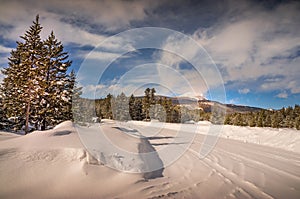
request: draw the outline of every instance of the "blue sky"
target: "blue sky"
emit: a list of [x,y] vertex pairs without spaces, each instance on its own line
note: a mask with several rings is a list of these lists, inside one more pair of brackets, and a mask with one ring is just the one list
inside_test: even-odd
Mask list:
[[[15,42],[28,28],[38,13],[43,27],[42,34],[43,39],[53,30],[58,39],[62,41],[73,62],[72,68],[79,73],[78,81],[84,88],[84,96],[93,98],[110,93],[126,92],[141,95],[145,87],[156,85],[159,94],[189,96],[204,96],[210,99],[224,102],[268,108],[278,108],[300,104],[300,3],[296,1],[277,1],[273,0],[257,1],[233,1],[229,0],[215,1],[176,1],[167,0],[151,1],[95,1],[91,0],[83,1],[45,1],[29,0],[25,1],[5,0],[0,0],[0,67],[7,67],[7,59],[11,50],[17,46]],[[164,30],[152,32],[144,27],[158,27],[174,31],[177,36],[164,34]],[[218,98],[215,91],[225,89],[226,98]],[[140,46],[156,48],[137,49],[137,42]],[[135,28],[141,28],[137,31],[130,32]],[[0,74],[0,81],[4,76]],[[182,32],[184,36],[177,35]]]

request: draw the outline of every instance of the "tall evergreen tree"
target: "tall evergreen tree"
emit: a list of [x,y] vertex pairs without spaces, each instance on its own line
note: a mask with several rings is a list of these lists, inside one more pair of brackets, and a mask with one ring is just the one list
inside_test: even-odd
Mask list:
[[280,112],[276,111],[272,116],[271,121],[271,127],[274,128],[279,128],[280,126]]
[[267,111],[267,115],[264,123],[264,127],[271,127],[271,122],[272,124],[271,117],[270,113],[268,113]]
[[122,121],[125,121],[130,120],[129,103],[129,99],[123,92],[115,98],[112,99],[112,111],[114,119]]
[[[3,111],[4,111],[3,115],[7,118],[12,117],[16,118],[21,115],[24,116],[25,114],[25,110],[26,102],[22,95],[25,93],[26,88],[24,80],[24,74],[26,69],[24,64],[22,64],[22,59],[23,43],[17,41],[17,48],[11,51],[11,56],[7,59],[9,59],[9,64],[8,62],[9,67],[2,70],[2,73],[6,76],[3,80],[1,88],[1,92],[3,96]],[[15,128],[20,128],[20,122]]]
[[256,125],[256,121],[255,116],[252,111],[251,113],[250,111],[248,125],[251,127],[255,127]]
[[151,97],[149,96],[151,96],[151,92],[150,88],[148,88],[144,91],[145,95],[143,99],[143,111],[145,115],[146,119],[150,119],[149,116],[149,110],[151,101]]
[[48,38],[44,42],[44,48],[45,46],[43,65],[40,69],[43,73],[40,82],[41,85],[43,85],[43,94],[41,98],[40,104],[43,108],[39,110],[40,120],[43,131],[47,125],[51,125],[59,123],[65,120],[71,119],[71,114],[70,116],[72,102],[71,100],[73,89],[75,82],[75,73],[73,72],[68,76],[67,71],[71,64],[71,61],[67,60],[68,58],[67,52],[64,52],[64,48],[62,44],[55,37],[53,30]]
[[295,128],[298,130],[300,130],[300,116],[298,116],[295,120]]
[[3,129],[4,127],[4,120],[5,118],[3,108],[3,93],[1,91],[2,90],[1,87],[3,86],[0,85],[0,129]]
[[155,99],[155,95],[156,91],[155,88],[152,88],[150,91],[150,104],[153,105],[156,103]]
[[135,115],[135,108],[134,110],[135,98],[133,94],[132,94],[129,99],[129,113],[132,120],[136,120]]
[[137,120],[137,113],[138,111],[135,106],[136,100],[133,94],[132,94],[129,99],[129,113],[132,120]]
[[109,94],[106,96],[105,103],[105,118],[112,119],[113,119],[113,116],[111,106],[112,101],[113,97],[111,94]]
[[72,110],[71,115],[67,116],[70,117],[75,121],[78,119],[80,119],[81,112],[80,111],[80,97],[82,93],[82,87],[78,87],[77,84],[76,80],[75,73],[73,70],[70,75],[70,79],[71,81],[70,85],[72,89],[72,93],[71,106]]
[[[4,78],[4,83],[3,88],[5,93],[9,88],[14,87],[10,94],[10,98],[9,101],[14,101],[15,102],[8,102],[6,99],[7,105],[8,113],[15,116],[24,115],[25,117],[25,135],[29,130],[29,122],[33,123],[37,123],[37,118],[34,113],[38,110],[38,102],[40,95],[41,86],[39,83],[41,72],[39,69],[42,63],[43,59],[43,43],[41,39],[40,34],[42,28],[39,22],[39,16],[37,16],[36,19],[30,27],[26,32],[24,36],[20,37],[25,41],[22,43],[17,41],[17,47],[16,51],[12,51],[10,59],[9,68],[4,69],[3,73],[8,77]],[[11,98],[11,97],[17,97],[13,100]],[[11,107],[15,106],[16,108]]]
[[145,115],[143,113],[143,104],[141,99],[136,99],[134,105],[134,111],[136,119],[137,120],[141,120],[145,119]]

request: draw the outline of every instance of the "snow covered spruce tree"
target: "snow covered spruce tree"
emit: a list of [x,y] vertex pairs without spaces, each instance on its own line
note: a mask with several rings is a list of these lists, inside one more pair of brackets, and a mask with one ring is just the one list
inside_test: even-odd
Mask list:
[[43,131],[47,125],[52,125],[71,118],[71,107],[72,103],[71,99],[73,87],[75,82],[74,74],[71,76],[67,74],[67,70],[71,64],[71,61],[67,61],[68,57],[67,53],[63,49],[63,45],[55,37],[54,33],[52,31],[50,35],[44,42],[44,47],[42,64],[39,70],[42,72],[40,80],[40,86],[41,84],[43,89],[40,93],[39,109],[37,113]]
[[40,36],[42,28],[39,22],[39,15],[36,19],[23,36],[21,36],[22,42],[17,42],[16,50],[12,50],[8,65],[2,72],[5,76],[2,84],[3,102],[4,111],[7,117],[11,117],[22,118],[24,124],[17,126],[18,130],[23,125],[25,125],[25,133],[29,133],[29,124],[33,125],[37,129],[45,130],[47,126],[52,126],[57,124],[62,121],[67,120],[72,118],[71,112],[72,100],[72,96],[75,83],[75,78],[74,73],[71,75],[66,72],[72,63],[68,59],[68,55],[64,50],[63,45],[57,40],[52,32],[47,39],[43,41]]

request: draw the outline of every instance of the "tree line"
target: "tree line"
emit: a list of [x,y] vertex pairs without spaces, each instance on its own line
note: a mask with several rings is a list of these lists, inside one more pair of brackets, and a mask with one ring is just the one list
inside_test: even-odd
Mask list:
[[[300,130],[300,106],[296,105],[293,107],[283,108],[279,110],[267,110],[263,109],[259,111],[251,112],[242,112],[228,113],[224,115],[224,112],[214,111],[216,112],[208,112],[201,109],[190,109],[187,107],[174,103],[171,98],[164,97],[155,95],[156,92],[154,88],[147,88],[144,93],[144,96],[140,96],[136,97],[132,94],[129,98],[123,93],[116,96],[109,94],[104,98],[95,100],[95,109],[94,116],[102,118],[125,121],[130,120],[147,121],[155,119],[162,122],[179,123],[183,123],[191,121],[197,122],[200,121],[209,121],[216,124],[224,124],[240,126],[261,127],[284,128],[295,128]],[[86,107],[91,105],[85,98]]]
[[86,99],[82,99],[82,103],[85,110],[89,107],[95,106],[95,111],[88,111],[86,118],[98,117],[104,119],[111,119],[124,121],[131,120],[144,121],[157,120],[162,122],[177,123],[181,123],[193,120],[196,122],[210,119],[210,113],[207,113],[200,109],[190,109],[186,107],[177,104],[173,102],[171,98],[168,98],[164,96],[155,96],[156,92],[155,88],[146,88],[144,92],[144,96],[134,96],[133,94],[129,97],[122,93],[116,96],[109,94],[105,97],[101,99],[96,99],[94,102],[90,100]]
[[295,107],[291,107],[283,108],[279,110],[261,110],[257,112],[239,113],[237,113],[227,114],[224,123],[225,124],[240,126],[261,127],[284,128],[295,128],[300,131],[300,106],[298,105],[293,106]]
[[139,121],[144,120],[148,121],[152,119],[156,119],[160,121],[171,122],[177,122],[179,113],[179,108],[172,103],[171,99],[167,99],[166,97],[159,97],[155,96],[156,91],[155,88],[147,88],[144,92],[145,95],[142,97],[136,97],[132,94],[129,98],[123,93],[116,96],[109,94],[103,99],[99,99],[95,101],[95,108],[97,116],[103,118],[119,120],[137,120]]

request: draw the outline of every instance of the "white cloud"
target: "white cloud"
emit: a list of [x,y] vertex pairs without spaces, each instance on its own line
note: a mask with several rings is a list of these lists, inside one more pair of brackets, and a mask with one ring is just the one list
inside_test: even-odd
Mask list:
[[[106,36],[94,34],[88,32],[80,28],[61,21],[61,19],[64,17],[59,15],[48,12],[42,10],[38,13],[40,13],[40,22],[43,28],[41,35],[44,40],[51,32],[53,30],[57,38],[64,43],[76,43],[82,45],[90,45],[94,46],[98,44],[102,41],[107,38]],[[18,18],[8,18],[6,22],[11,24],[13,28],[0,30],[0,34],[6,39],[15,40],[20,40],[19,36],[23,35],[35,19],[36,12],[35,14],[33,10],[32,13],[25,12],[23,16],[15,15],[20,17]],[[2,16],[3,12],[1,15]]]
[[[107,95],[109,93],[115,95],[119,94],[123,91],[128,96],[132,94],[142,96],[146,87],[155,87],[157,94],[161,95],[172,96],[187,96],[191,97],[198,96],[203,96],[203,93],[207,91],[207,89],[204,81],[197,76],[194,71],[182,71],[180,72],[171,67],[161,64],[153,63],[151,64],[145,64],[134,67],[126,72],[121,78],[117,80],[115,79],[103,86],[104,85],[99,86],[97,91],[96,96],[102,97]],[[84,91],[84,96],[94,96],[95,86],[87,85]]]
[[238,101],[240,100],[236,99],[229,99],[231,100],[225,102],[228,104],[238,104]]
[[250,89],[246,88],[242,89],[240,89],[237,91],[241,94],[246,94],[250,92]]
[[102,61],[100,60],[113,60],[119,57],[125,58],[124,57],[126,56],[122,56],[122,54],[107,52],[101,52],[93,51],[89,52],[83,51],[79,51],[79,53],[77,55],[78,57],[90,59]]
[[12,49],[13,48],[10,48],[0,45],[0,53],[10,53]]
[[[223,77],[226,82],[232,82],[237,85],[244,82],[254,82],[260,78],[262,85],[256,89],[266,91],[270,91],[278,89],[284,89],[288,84],[288,89],[293,93],[300,93],[299,84],[300,86],[300,77],[299,58],[290,58],[296,55],[299,48],[300,40],[300,29],[299,22],[300,18],[299,11],[299,3],[294,2],[289,4],[281,4],[273,10],[265,10],[253,4],[246,4],[234,6],[233,12],[228,11],[228,16],[224,16],[223,20],[213,26],[206,29],[200,29],[193,34],[196,40],[204,46],[223,72]],[[283,76],[280,81],[272,82],[264,81],[263,78]]]
[[105,88],[105,85],[104,85],[98,84],[100,85],[88,85],[84,86],[80,85],[78,86],[82,86],[83,97],[84,96],[93,96],[93,94],[95,94],[97,90],[99,90]]
[[[37,1],[33,0],[25,1],[20,1],[12,0],[10,1],[1,2],[0,13],[0,24],[8,27],[0,29],[0,34],[5,39],[16,40],[20,40],[19,36],[24,34],[25,32],[35,19],[36,14],[40,14],[40,22],[43,26],[42,35],[44,39],[53,30],[58,39],[65,43],[74,43],[82,45],[89,45],[96,46],[106,39],[108,38],[108,36],[100,33],[96,33],[100,28],[103,32],[128,27],[132,20],[142,20],[145,16],[144,7],[152,6],[148,1],[137,1],[133,6],[132,2],[126,1],[108,1],[110,0],[96,1],[91,0],[83,1],[73,1],[69,0],[61,1],[57,0],[51,1]],[[115,43],[116,47],[120,47],[119,43]],[[94,25],[98,28],[89,28]],[[91,33],[91,29],[95,32]]]
[[[181,37],[181,35],[176,35],[172,36],[171,34],[164,43],[161,48],[161,49],[165,51],[160,52],[159,57],[159,62],[166,65],[174,67],[178,69],[179,69],[179,64],[185,61],[186,60],[190,60],[194,58],[199,52],[199,47],[195,45],[188,39],[184,37]],[[176,54],[176,52],[181,52],[180,54]],[[175,54],[171,53],[175,51]],[[166,51],[169,50],[170,52]]]
[[283,93],[278,93],[280,94],[276,95],[276,97],[285,99],[288,98],[288,94],[285,92],[281,92]]
[[236,22],[237,23],[228,24],[218,27],[214,30],[211,37],[203,43],[208,50],[212,51],[212,55],[217,54],[216,60],[225,64],[231,67],[235,67],[239,66],[247,60],[251,49],[253,44],[252,42],[258,33],[254,30],[256,30],[258,25],[255,21],[247,20],[246,21]]
[[0,83],[3,81],[4,77],[4,76],[1,71],[0,69]]
[[7,65],[8,61],[8,57],[0,57],[0,71],[2,66],[3,67]]
[[87,59],[100,60],[113,61],[114,59],[121,58],[128,58],[131,56],[130,55],[126,53],[136,50],[135,49],[125,38],[117,36],[116,36],[111,37],[106,39],[94,48],[94,49],[90,51],[86,51],[80,50],[77,52],[77,56],[81,58]]
[[300,82],[296,80],[299,80],[297,79],[289,82],[288,81],[287,88],[288,88],[290,89],[292,94],[295,94],[300,93]]
[[1,67],[7,65],[8,60],[7,58],[12,49],[4,46],[0,45],[0,54],[4,54],[0,57],[0,70],[1,68]]
[[[1,2],[0,13],[0,23],[9,25],[13,25],[15,30],[25,30],[34,18],[37,13],[43,18],[50,13],[57,16],[51,28],[58,30],[59,23],[64,24],[61,31],[67,31],[65,36],[70,38],[74,37],[76,38],[81,36],[79,35],[85,35],[81,32],[75,32],[78,30],[89,29],[89,25],[95,25],[100,27],[105,31],[113,31],[130,27],[131,21],[143,20],[147,15],[144,9],[154,7],[160,2],[138,1],[114,1],[106,0],[96,1],[92,0],[78,1],[68,0],[60,1],[62,0],[43,1],[29,0],[25,1],[12,0]],[[73,28],[74,32],[68,31],[69,27],[61,21],[66,21],[70,24],[74,24]],[[94,37],[93,33],[84,36]],[[20,34],[25,31],[21,31],[14,34]],[[75,26],[82,27],[77,29]],[[3,30],[2,34],[7,30]],[[71,35],[67,33],[74,33]]]
[[133,1],[135,2],[127,1],[122,1],[118,0],[116,1],[106,0],[96,1],[92,0],[80,1],[74,1],[70,0],[64,1],[55,0],[57,1],[50,1],[41,3],[40,7],[49,7],[59,13],[63,14],[67,16],[72,20],[72,16],[75,16],[75,18],[87,19],[89,23],[103,26],[107,31],[111,31],[117,30],[121,28],[125,28],[130,26],[131,21],[143,20],[146,15],[145,11],[145,7],[154,6],[158,3],[143,1]]
[[295,94],[300,93],[300,82],[299,77],[300,73],[300,69],[299,65],[300,61],[300,57],[299,57],[289,61],[287,60],[275,62],[276,63],[271,63],[265,67],[269,68],[269,72],[264,74],[270,74],[274,76],[280,76],[277,78],[278,77],[272,78],[268,78],[265,80],[263,82],[259,87],[257,87],[258,90],[267,91],[281,90],[285,89],[289,90],[292,94]]
[[94,46],[97,45],[105,39],[108,37],[101,35],[97,34],[93,34],[79,28],[80,27],[75,27],[69,24],[60,21],[59,17],[52,17],[53,14],[49,14],[46,19],[41,19],[42,26],[44,27],[43,32],[44,38],[45,36],[50,34],[52,30],[53,30],[57,38],[65,43],[75,43],[83,45],[90,45]]
[[[178,81],[178,78],[173,78],[169,72],[162,72],[162,70],[158,70],[161,77],[166,79],[172,87],[179,91],[181,95],[190,95],[190,97],[200,96],[209,93],[213,96],[209,96],[214,98],[217,91],[220,98],[219,101],[224,101],[226,99],[221,96],[222,90],[223,82],[218,69],[214,63],[206,52],[191,36],[174,33],[174,35],[170,35],[163,43],[160,49],[163,50],[155,54],[156,62],[169,66],[188,82],[189,86],[194,91],[188,90],[182,91],[183,86],[182,82]],[[181,64],[187,64],[187,63],[191,64],[186,68],[181,66]],[[214,91],[213,88],[219,88]],[[220,89],[219,91],[216,90]]]

